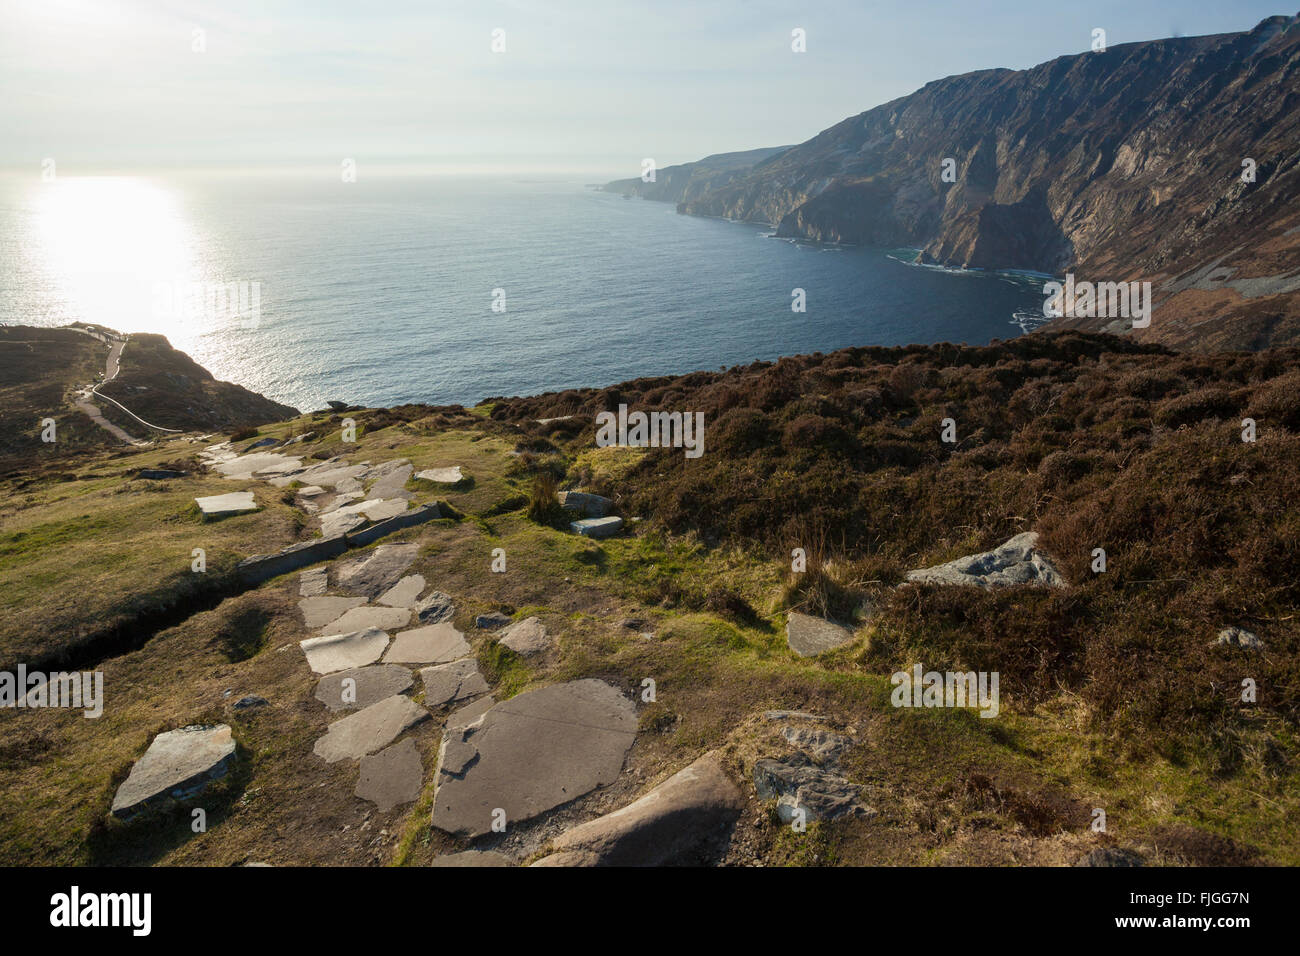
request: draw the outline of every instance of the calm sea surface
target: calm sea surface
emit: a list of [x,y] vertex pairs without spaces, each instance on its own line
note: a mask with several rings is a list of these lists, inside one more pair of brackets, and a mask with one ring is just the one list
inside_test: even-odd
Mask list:
[[[490,180],[462,177],[362,177],[355,183],[287,177],[63,177],[43,183],[38,176],[0,178],[0,323],[59,325],[80,319],[128,331],[160,332],[216,375],[304,409],[321,407],[328,398],[376,406],[415,401],[470,404],[491,395],[518,395],[731,365],[853,345],[988,341],[1013,337],[1042,321],[1041,277],[952,272],[909,265],[886,250],[822,247],[771,239],[769,227],[679,216],[672,206],[599,193],[579,182]],[[248,283],[249,313],[242,316],[193,296],[240,281]],[[791,312],[792,289],[805,289],[807,312]],[[254,281],[261,296],[256,316],[250,314]]]

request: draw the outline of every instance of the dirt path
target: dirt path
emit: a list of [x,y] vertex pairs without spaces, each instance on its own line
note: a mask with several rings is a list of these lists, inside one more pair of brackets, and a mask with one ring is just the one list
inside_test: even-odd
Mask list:
[[[164,428],[147,422],[116,401],[97,391],[98,386],[91,385],[78,394],[73,403],[77,409],[88,416],[98,425],[120,440],[138,446],[149,444],[132,436],[118,426],[105,419],[99,408],[89,400],[94,397],[110,402],[144,426],[159,431],[172,434],[180,434],[181,430]],[[113,338],[81,329],[76,329],[110,345],[109,352],[105,362],[104,381],[100,384],[108,384],[120,374],[121,355],[129,337]]]

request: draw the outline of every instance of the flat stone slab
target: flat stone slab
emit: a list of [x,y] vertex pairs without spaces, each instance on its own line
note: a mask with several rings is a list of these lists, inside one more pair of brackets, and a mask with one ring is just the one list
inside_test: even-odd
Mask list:
[[322,537],[329,538],[345,534],[367,524],[368,520],[364,515],[350,511],[340,509],[323,515],[320,520]]
[[380,607],[367,605],[352,608],[321,629],[324,634],[344,633],[368,629],[376,629],[389,631],[406,626],[409,622],[412,613],[409,609]]
[[301,572],[299,579],[299,593],[302,598],[324,596],[328,586],[328,574],[326,568],[313,568]]
[[302,459],[275,453],[259,453],[261,452],[213,462],[210,467],[230,479],[239,479],[244,480],[252,478],[294,472],[302,468]]
[[339,483],[350,479],[354,479],[364,474],[368,470],[366,465],[347,465],[342,462],[326,462],[319,465],[308,468],[296,476],[298,480],[329,488],[336,488]]
[[444,730],[448,731],[453,729],[467,726],[475,722],[497,702],[492,695],[487,695],[461,707],[451,713],[447,719]]
[[235,755],[236,746],[229,725],[193,725],[162,733],[156,736],[145,753],[133,766],[126,780],[119,786],[112,803],[112,813],[121,818],[129,817],[151,806],[196,795],[212,781],[225,776]]
[[418,750],[413,740],[408,738],[374,754],[362,758],[360,762],[360,776],[354,792],[357,796],[375,803],[380,812],[386,812],[400,805],[413,802],[419,798],[423,780],[423,767]]
[[585,536],[595,538],[606,538],[618,533],[623,526],[623,518],[615,516],[600,518],[589,518],[571,522],[569,527],[572,532]]
[[387,591],[397,583],[418,555],[419,545],[414,543],[379,545],[372,551],[336,565],[335,579],[338,586],[373,599]]
[[404,577],[396,584],[377,599],[378,604],[394,607],[413,608],[417,603],[420,595],[426,586],[426,582],[423,576],[417,574]]
[[465,700],[488,692],[490,688],[478,669],[477,663],[472,658],[421,669],[420,676],[425,688],[425,706],[434,708]]
[[461,466],[457,465],[448,467],[429,469],[416,473],[415,478],[442,484],[456,484],[463,480],[463,476],[461,472]]
[[521,656],[532,656],[545,650],[552,644],[546,629],[538,617],[530,617],[509,626],[497,636],[498,642]]
[[376,469],[377,479],[371,486],[369,490],[370,497],[385,499],[395,499],[400,498],[408,501],[413,497],[412,493],[406,490],[406,484],[413,472],[413,467],[408,463],[386,463],[395,466]]
[[507,822],[529,819],[615,781],[638,728],[634,703],[615,688],[600,680],[585,679],[529,691],[491,707],[477,721],[445,730],[439,757],[432,825],[451,833],[475,836],[490,832],[495,808],[504,810]]
[[907,581],[926,584],[966,586],[974,586],[988,589],[993,587],[1026,584],[1056,587],[1065,587],[1066,583],[1049,557],[1037,548],[1038,536],[1036,532],[1026,532],[1015,536],[995,549],[986,552],[965,556],[937,566],[909,571],[906,576]]
[[376,664],[357,668],[352,668],[322,677],[315,690],[315,697],[332,711],[362,709],[387,698],[410,690],[414,683],[412,672],[408,668],[389,664]]
[[257,507],[252,491],[242,491],[213,496],[195,497],[195,501],[199,507],[204,517],[218,517],[254,511]]
[[341,633],[307,639],[299,643],[306,656],[309,665],[315,673],[326,674],[336,671],[366,666],[378,660],[388,645],[390,637],[383,631],[374,628],[346,633]]
[[387,698],[339,720],[330,725],[326,735],[316,741],[313,750],[316,755],[331,763],[344,759],[359,759],[385,747],[406,730],[429,717],[428,712],[409,698],[399,695]]
[[407,511],[409,507],[409,502],[401,497],[385,500],[379,500],[371,499],[358,506],[362,513],[369,519],[376,522],[395,517]]
[[787,644],[800,657],[815,656],[851,642],[853,638],[852,632],[841,626],[825,619],[796,612],[789,612],[787,618]]
[[304,621],[304,625],[309,629],[317,629],[339,619],[343,614],[352,609],[364,605],[367,600],[363,597],[348,597],[319,594],[301,599],[299,605]]
[[384,659],[386,663],[424,664],[436,664],[457,660],[470,654],[471,648],[460,631],[448,620],[431,625],[399,632]]
[[718,755],[710,752],[627,806],[569,830],[553,842],[554,855],[541,859],[533,866],[631,866],[704,865],[715,861],[727,846],[735,822],[745,805],[741,791],[725,773]]

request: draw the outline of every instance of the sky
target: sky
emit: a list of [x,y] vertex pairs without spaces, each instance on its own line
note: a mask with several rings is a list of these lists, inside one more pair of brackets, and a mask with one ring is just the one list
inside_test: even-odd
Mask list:
[[[138,168],[181,170],[218,167],[319,166],[404,164],[443,172],[583,172],[610,178],[639,175],[644,157],[661,167],[718,152],[803,142],[822,129],[944,76],[992,67],[1025,68],[1060,55],[1088,51],[1095,27],[1105,29],[1107,43],[1246,30],[1268,15],[1295,12],[1252,0],[1131,0],[1096,2],[1005,0],[775,3],[762,0],[532,0],[525,2],[463,0],[0,0],[0,166],[26,168],[56,159],[60,175]],[[806,52],[791,51],[794,29],[805,30]],[[505,45],[493,52],[493,30]]]

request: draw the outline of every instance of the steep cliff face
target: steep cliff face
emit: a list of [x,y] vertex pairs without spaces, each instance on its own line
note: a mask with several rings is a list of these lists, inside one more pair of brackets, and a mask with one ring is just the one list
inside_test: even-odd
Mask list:
[[[867,244],[920,246],[922,261],[961,267],[1027,269],[1097,281],[1152,281],[1156,307],[1150,327],[1139,336],[1184,347],[1256,347],[1300,340],[1300,17],[1272,17],[1245,33],[1133,43],[1061,58],[1024,71],[990,70],[937,80],[912,94],[853,117],[726,180],[712,180],[676,199],[681,212],[774,223],[780,236]],[[1069,318],[1058,325],[1123,332],[1128,320]],[[1242,182],[1244,161],[1254,161],[1255,182]],[[956,179],[944,181],[945,159]]]

